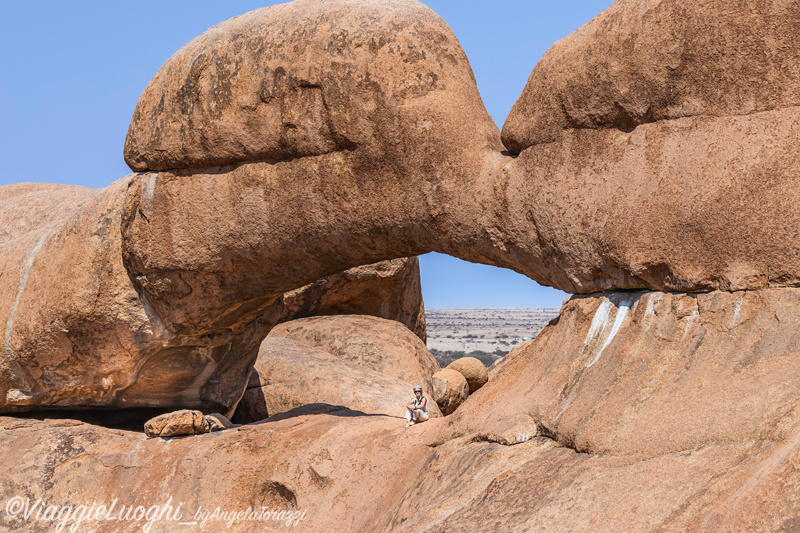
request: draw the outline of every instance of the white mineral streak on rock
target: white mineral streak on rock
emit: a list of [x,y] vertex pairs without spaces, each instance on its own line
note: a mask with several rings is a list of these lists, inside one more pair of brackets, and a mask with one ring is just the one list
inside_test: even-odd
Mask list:
[[737,326],[739,322],[740,318],[741,307],[743,302],[743,295],[736,303],[731,325],[730,327],[733,328]]
[[663,298],[663,293],[658,292],[648,293],[647,304],[644,316],[645,327],[646,329],[651,326],[655,316],[655,305],[661,303]]
[[24,266],[22,274],[20,278],[19,286],[16,298],[10,309],[5,332],[5,352],[6,356],[9,361],[14,359],[14,355],[11,346],[11,339],[15,315],[31,269],[36,256],[41,249],[45,241],[50,234],[50,230],[42,236],[31,252]]
[[528,441],[535,436],[535,435],[528,433],[521,433],[523,434],[516,435],[515,439],[517,444],[522,443],[523,443]]
[[[620,296],[614,295],[612,299],[619,299],[619,303],[615,305],[611,299],[605,299],[595,314],[593,321],[586,339],[583,346],[589,347],[593,344],[596,346],[598,342],[603,342],[592,360],[587,366],[588,368],[594,365],[600,358],[603,352],[612,341],[618,332],[629,313],[634,300],[639,300],[633,295],[628,295]],[[613,324],[611,321],[611,308],[615,309]]]
[[5,353],[6,359],[9,365],[9,379],[18,387],[9,389],[6,394],[6,402],[10,404],[28,402],[32,397],[29,391],[29,385],[25,381],[24,374],[19,367],[15,360],[15,355],[11,346],[11,341],[13,330],[15,316],[26,284],[35,259],[42,247],[45,241],[50,235],[51,231],[45,232],[32,250],[24,266],[20,279],[18,291],[15,300],[10,308],[6,326],[5,337]]
[[695,318],[699,316],[699,311],[695,310],[687,317],[684,332],[681,341],[685,340],[693,324]]
[[608,323],[610,310],[613,306],[612,302],[607,298],[604,297],[602,302],[596,311],[584,342],[582,348],[588,347],[603,331]]

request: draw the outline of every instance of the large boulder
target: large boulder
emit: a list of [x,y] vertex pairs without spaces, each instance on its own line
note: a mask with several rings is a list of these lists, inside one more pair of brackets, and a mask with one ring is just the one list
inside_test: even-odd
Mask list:
[[[296,320],[282,324],[273,329],[261,345],[250,381],[234,416],[236,423],[249,423],[308,404],[321,403],[345,407],[360,412],[402,417],[406,403],[413,397],[412,387],[420,383],[430,391],[432,375],[440,368],[422,342],[406,328],[394,321],[364,316],[336,316]],[[439,409],[434,405],[428,408],[432,417],[440,416]]]
[[[326,155],[367,150],[387,156],[400,156],[405,148],[413,149],[404,158],[418,159],[421,151],[447,162],[446,154],[434,154],[425,148],[441,140],[452,145],[484,137],[486,143],[495,135],[481,102],[466,57],[449,27],[433,11],[414,0],[300,0],[259,9],[218,24],[182,47],[154,76],[136,106],[125,144],[125,160],[134,171],[160,171],[191,168],[207,168],[251,161],[278,163],[306,157],[326,161]],[[344,156],[342,172],[355,161]],[[390,168],[395,161],[387,158],[380,166]],[[460,145],[455,151],[467,153]]]
[[800,215],[795,205],[800,193],[798,144],[800,140],[800,38],[794,28],[800,23],[800,7],[795,3],[721,3],[708,0],[630,0],[618,2],[576,32],[553,45],[534,70],[523,93],[506,120],[502,135],[506,147],[519,157],[506,165],[509,226],[537,237],[545,266],[535,279],[576,294],[616,288],[688,291],[754,289],[775,286],[796,286],[800,281],[800,241],[795,237]]
[[503,128],[503,143],[515,154],[533,145],[560,141],[564,129],[608,129],[631,130],[643,124],[689,117],[714,117],[739,116],[800,106],[800,37],[796,30],[800,20],[800,5],[792,2],[770,3],[721,3],[710,0],[619,0],[578,30],[553,45],[535,67],[522,94],[515,104]]
[[[257,386],[248,386],[232,419],[237,423],[250,423],[306,405],[320,403],[343,407],[366,414],[381,414],[401,418],[405,411],[405,405],[413,396],[412,385],[397,378],[352,363],[330,352],[314,348],[302,342],[284,338],[273,338],[268,336],[261,346],[255,369],[255,375],[261,377]],[[431,416],[441,416],[435,407],[431,412]]]
[[488,382],[489,376],[486,366],[479,360],[473,357],[462,357],[454,361],[447,366],[448,369],[454,370],[462,374],[465,378],[469,386],[469,392],[473,393]]
[[278,325],[270,331],[268,338],[281,338],[295,340],[314,348],[330,352],[343,361],[387,375],[415,385],[421,385],[428,390],[431,385],[431,376],[439,369],[439,365],[421,340],[409,330],[396,322],[375,317],[360,315],[314,317],[296,320]]
[[449,368],[438,370],[432,377],[433,387],[431,391],[431,396],[434,400],[444,415],[450,415],[469,397],[469,386],[465,377],[459,372]]
[[193,407],[228,413],[241,396],[260,342],[274,324],[312,313],[361,312],[398,320],[410,326],[424,339],[425,329],[417,259],[413,258],[383,262],[335,274],[263,303],[260,315],[253,320],[234,323],[212,335],[182,335],[162,319],[131,280],[122,262],[121,207],[130,176],[103,190],[41,184],[24,184],[0,187],[0,218],[4,240],[0,253],[0,315],[5,316],[6,332],[0,367],[0,411],[22,411],[45,407]]

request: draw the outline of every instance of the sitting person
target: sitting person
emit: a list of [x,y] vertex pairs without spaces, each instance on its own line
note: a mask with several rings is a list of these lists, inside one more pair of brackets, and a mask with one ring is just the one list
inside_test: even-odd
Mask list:
[[414,397],[406,406],[407,411],[405,417],[407,421],[406,427],[413,425],[417,422],[428,420],[429,416],[427,406],[427,399],[422,394],[422,386],[415,386],[413,390],[414,392]]

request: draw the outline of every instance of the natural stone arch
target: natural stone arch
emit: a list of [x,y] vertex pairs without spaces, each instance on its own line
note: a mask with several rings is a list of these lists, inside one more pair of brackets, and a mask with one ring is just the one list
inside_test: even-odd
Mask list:
[[[512,111],[506,141],[520,157],[505,155],[498,131],[483,108],[467,59],[449,28],[434,13],[415,1],[302,0],[257,11],[216,26],[184,47],[157,73],[137,107],[126,146],[126,158],[137,172],[98,192],[88,193],[60,219],[11,238],[0,252],[3,269],[0,292],[6,324],[2,409],[27,409],[44,405],[231,407],[241,393],[256,346],[271,322],[263,314],[280,295],[322,276],[361,264],[436,250],[467,260],[510,268],[542,283],[576,293],[643,288],[674,290],[748,289],[798,283],[797,194],[797,107],[770,108],[751,115],[690,117],[649,123],[643,118],[632,132],[620,131],[616,119],[587,128],[548,128],[553,142],[537,142],[526,128],[546,125],[523,103]],[[632,3],[620,3],[580,31],[602,39],[609,19],[615,28],[640,23]],[[571,88],[543,86],[535,74],[525,94],[567,97]],[[134,362],[98,371],[96,362],[113,360],[120,353]],[[704,19],[703,2],[688,5],[687,20]],[[551,53],[555,63],[571,50],[567,41]],[[734,29],[729,37],[745,48],[752,45]],[[774,17],[797,17],[794,11],[762,16],[770,24]],[[593,80],[577,76],[578,87],[592,87]],[[795,34],[775,32],[776,38],[789,42]],[[667,42],[671,33],[655,33],[653,39]],[[723,152],[712,149],[717,140],[729,147]],[[714,76],[713,67],[692,76]],[[745,189],[755,200],[741,202]]]

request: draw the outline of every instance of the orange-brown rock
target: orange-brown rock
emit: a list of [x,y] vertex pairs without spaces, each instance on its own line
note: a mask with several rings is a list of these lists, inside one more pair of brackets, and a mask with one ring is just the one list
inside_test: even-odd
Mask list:
[[[235,423],[250,423],[306,405],[319,403],[343,407],[366,414],[380,414],[402,418],[406,404],[413,395],[412,389],[413,385],[400,379],[359,364],[339,354],[313,347],[301,341],[287,338],[268,336],[261,345],[254,370],[257,386],[249,386],[238,405],[234,418]],[[441,416],[437,407],[429,409],[431,417]]]
[[397,322],[370,316],[356,315],[314,317],[296,320],[278,325],[269,332],[268,339],[288,339],[297,341],[315,349],[322,350],[330,353],[344,362],[374,371],[400,380],[411,385],[421,385],[428,391],[431,386],[431,376],[439,369],[439,365],[427,349],[424,343],[409,330]]
[[[0,410],[28,410],[38,407],[86,407],[97,406],[138,407],[203,407],[211,411],[228,410],[239,398],[259,341],[266,333],[259,322],[249,329],[230,330],[216,337],[189,338],[174,334],[134,286],[122,261],[121,209],[130,180],[129,176],[100,191],[84,192],[83,201],[72,204],[73,194],[48,186],[36,186],[40,202],[49,202],[49,209],[59,214],[50,218],[48,225],[22,233],[0,248],[0,313],[5,325],[4,348],[0,371]],[[9,198],[13,214],[15,198]],[[248,355],[248,343],[254,347]]]
[[204,418],[203,413],[199,411],[185,409],[160,415],[148,421],[144,424],[144,432],[149,437],[169,437],[208,433],[210,429],[208,422]]
[[[253,161],[276,162],[350,152],[361,148],[380,149],[380,144],[408,144],[412,137],[428,146],[444,132],[435,131],[445,125],[459,131],[455,118],[446,114],[464,103],[461,118],[466,121],[485,116],[464,54],[448,26],[428,8],[413,0],[393,0],[389,10],[384,2],[356,0],[301,0],[252,11],[214,26],[181,48],[155,75],[137,104],[125,144],[125,160],[136,171],[210,167]],[[436,114],[435,104],[445,106]],[[492,134],[488,127],[483,133],[487,137]]]
[[488,371],[484,364],[479,360],[473,357],[462,357],[454,361],[447,366],[448,369],[457,371],[464,376],[469,386],[469,392],[473,393],[488,382],[489,378]]
[[403,324],[425,342],[427,334],[418,259],[411,257],[383,261],[369,265],[358,266],[320,279],[308,285],[284,294],[279,303],[282,307],[281,322],[313,316],[358,314],[374,316],[397,321]]
[[795,236],[800,217],[793,205],[800,194],[796,177],[800,163],[796,149],[800,120],[800,85],[797,80],[800,39],[793,28],[800,22],[800,7],[792,3],[722,4],[705,0],[619,1],[585,26],[554,45],[535,68],[524,91],[504,125],[502,138],[508,150],[520,156],[503,167],[509,226],[519,233],[537,236],[544,268],[531,277],[569,292],[586,293],[613,288],[687,291],[724,289],[736,290],[799,285],[800,244]]
[[138,102],[126,144],[126,159],[139,173],[127,194],[123,227],[125,263],[136,283],[167,323],[184,334],[202,335],[228,327],[231,322],[255,319],[270,299],[335,272],[389,258],[414,255],[435,249],[475,261],[502,262],[520,271],[528,270],[526,258],[496,227],[495,186],[489,171],[502,161],[499,134],[481,102],[467,58],[448,26],[428,8],[413,0],[392,0],[390,10],[383,1],[300,0],[258,10],[215,26],[176,53],[156,75]]
[[464,376],[459,372],[449,368],[445,368],[440,370],[433,374],[432,382],[433,386],[431,395],[441,411],[445,416],[453,413],[469,396],[469,386]]
[[[242,508],[264,506],[308,511],[300,530],[434,531],[519,530],[620,531],[791,531],[800,518],[797,502],[800,479],[800,418],[794,369],[798,363],[800,288],[700,294],[620,292],[574,297],[565,304],[559,321],[500,366],[494,378],[465,401],[455,414],[404,430],[396,418],[366,415],[326,405],[311,405],[230,431],[167,442],[158,439],[140,440],[141,433],[107,429],[70,420],[47,421],[1,418],[0,458],[7,467],[0,497],[6,501],[19,493],[55,501],[106,501],[118,496],[113,487],[126,487],[122,497],[137,493],[136,505],[160,505],[170,497],[186,506],[216,507],[218,501],[242,502]],[[8,528],[23,527],[21,518],[3,517]],[[219,476],[220,456],[234,476]],[[247,531],[254,523],[238,522],[230,530]],[[110,524],[100,523],[97,531],[116,531]],[[33,523],[29,531],[46,531],[44,525]]]
[[181,335],[164,322],[130,278],[122,262],[121,207],[131,177],[127,177],[100,191],[77,187],[29,184],[0,187],[0,216],[4,240],[0,252],[0,311],[6,327],[0,369],[0,411],[21,411],[44,407],[192,407],[228,413],[241,396],[260,342],[274,323],[304,314],[306,305],[316,313],[358,312],[372,313],[403,321],[424,338],[425,334],[417,259],[403,259],[363,267],[332,276],[266,303],[256,320],[235,322],[213,335]]
[[535,213],[535,233],[544,245],[542,256],[548,265],[537,279],[575,294],[611,288],[643,288],[684,291],[717,289],[737,290],[799,284],[800,243],[793,236],[800,219],[793,200],[800,196],[796,175],[800,160],[792,147],[798,143],[800,111],[799,107],[742,116],[713,118],[695,117],[644,124],[629,133],[614,129],[597,130],[579,129],[565,131],[560,142],[531,146],[508,166],[508,215],[518,229],[534,229],[528,214]]
[[[247,389],[238,406],[234,419],[238,423],[252,422],[308,404],[321,403],[345,407],[360,412],[402,417],[406,404],[413,395],[412,386],[419,384],[427,390],[431,390],[431,377],[440,367],[422,341],[399,322],[368,316],[353,315],[320,317],[295,320],[277,325],[262,343]],[[432,405],[429,409],[431,417],[440,416],[438,408]]]
[[800,37],[795,29],[800,22],[800,7],[795,3],[720,3],[710,0],[627,0],[617,2],[571,35],[553,45],[535,67],[522,94],[503,126],[503,142],[512,152],[517,153],[532,145],[560,141],[562,132],[571,129],[610,129],[631,130],[643,124],[689,117],[720,117],[739,116],[800,106]]

